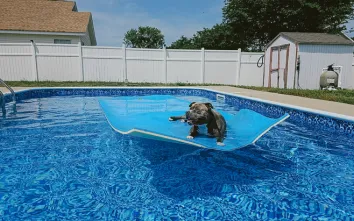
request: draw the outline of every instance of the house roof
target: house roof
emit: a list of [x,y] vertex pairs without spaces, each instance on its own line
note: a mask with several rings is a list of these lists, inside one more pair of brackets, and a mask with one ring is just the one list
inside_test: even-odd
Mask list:
[[295,32],[282,32],[268,44],[267,47],[272,44],[275,40],[281,36],[288,39],[289,40],[299,44],[320,44],[341,45],[354,45],[354,42],[349,38],[343,34],[337,34],[317,33]]
[[72,1],[54,0],[0,0],[0,30],[13,31],[51,32],[70,33],[84,33],[89,32],[92,43],[96,45],[96,40],[94,32],[92,17],[91,12],[77,12],[76,3]]

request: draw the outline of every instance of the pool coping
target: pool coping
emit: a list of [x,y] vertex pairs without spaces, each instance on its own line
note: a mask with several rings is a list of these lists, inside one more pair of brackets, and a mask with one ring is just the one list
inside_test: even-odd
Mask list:
[[[145,86],[139,87],[107,87],[101,86],[103,87],[37,87],[19,90],[14,93],[20,93],[30,91],[40,90],[44,90],[73,89],[128,89],[180,89],[199,90],[211,92],[222,95],[225,95],[262,103],[279,107],[287,108],[289,109],[303,112],[322,116],[323,117],[327,117],[332,118],[338,120],[346,121],[354,124],[354,117],[346,115],[330,112],[309,108],[293,105],[278,102],[251,97],[245,96],[239,94],[235,94],[207,88],[198,87],[182,86],[178,87],[174,86],[168,87],[161,86],[153,87],[143,87]],[[9,96],[11,92],[6,92],[3,96]]]

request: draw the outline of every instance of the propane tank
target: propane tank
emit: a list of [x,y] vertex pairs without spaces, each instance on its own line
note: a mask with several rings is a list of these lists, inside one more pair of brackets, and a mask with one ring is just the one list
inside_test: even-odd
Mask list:
[[328,66],[327,71],[323,72],[320,78],[320,88],[323,89],[333,89],[338,88],[338,83],[339,75],[338,73],[334,71],[333,66],[334,64]]

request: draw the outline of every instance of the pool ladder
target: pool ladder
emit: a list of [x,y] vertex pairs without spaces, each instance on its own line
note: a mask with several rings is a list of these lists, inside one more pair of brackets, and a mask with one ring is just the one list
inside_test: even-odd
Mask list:
[[[14,112],[16,112],[16,95],[13,89],[9,86],[0,78],[0,84],[4,86],[10,91],[12,96],[12,100],[14,103]],[[3,117],[6,116],[5,99],[5,97],[1,90],[0,91],[0,103],[2,111]]]

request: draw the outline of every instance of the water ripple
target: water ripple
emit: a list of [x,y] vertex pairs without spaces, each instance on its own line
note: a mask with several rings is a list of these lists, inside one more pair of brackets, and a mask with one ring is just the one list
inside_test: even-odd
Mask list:
[[[284,123],[275,128],[259,140],[256,145],[232,152],[225,152],[203,149],[184,145],[151,141],[117,134],[110,128],[99,106],[97,97],[73,97],[32,98],[18,103],[17,113],[12,113],[9,107],[8,118],[0,120],[0,215],[2,220],[255,220],[354,220],[354,154],[353,150],[354,139],[343,136],[337,136],[288,123]],[[215,107],[236,113],[237,109],[221,103],[215,103]],[[181,97],[190,101],[209,101],[208,99],[192,97]]]

